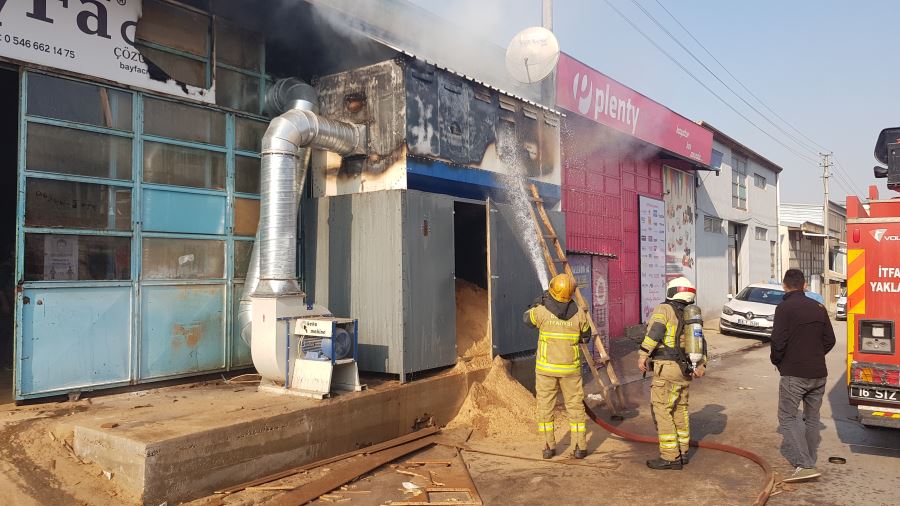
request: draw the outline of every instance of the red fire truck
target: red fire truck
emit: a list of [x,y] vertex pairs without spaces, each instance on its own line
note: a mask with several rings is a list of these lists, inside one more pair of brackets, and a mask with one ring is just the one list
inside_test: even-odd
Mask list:
[[[850,403],[858,407],[859,419],[864,425],[900,428],[900,352],[897,348],[897,324],[900,320],[900,198],[880,200],[876,186],[870,186],[867,203],[854,196],[847,196],[847,235],[848,247],[847,292],[848,382]],[[887,167],[875,166],[875,178],[886,178],[889,190],[900,191],[900,127],[882,130],[876,145],[875,152],[876,159]]]

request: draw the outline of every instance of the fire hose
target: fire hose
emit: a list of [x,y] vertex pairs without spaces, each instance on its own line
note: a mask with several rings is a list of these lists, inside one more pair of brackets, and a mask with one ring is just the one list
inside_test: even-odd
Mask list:
[[[747,450],[724,444],[712,442],[691,440],[689,444],[693,447],[710,449],[733,454],[749,459],[761,467],[766,477],[765,485],[757,496],[754,506],[761,506],[765,505],[775,485],[774,471],[769,463],[760,456]],[[585,402],[584,404],[587,414],[593,421],[607,431],[628,441],[653,444],[658,444],[659,438],[631,433],[618,428],[601,419]]]

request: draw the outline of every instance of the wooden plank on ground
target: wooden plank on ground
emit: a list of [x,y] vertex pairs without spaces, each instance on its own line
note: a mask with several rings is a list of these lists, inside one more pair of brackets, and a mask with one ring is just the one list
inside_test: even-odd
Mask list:
[[274,497],[262,504],[266,506],[300,506],[334,490],[347,483],[386,464],[418,450],[434,444],[433,436],[429,436],[377,452],[355,456],[343,466],[334,468],[324,476],[318,479],[300,486],[291,491]]
[[412,433],[380,443],[373,445],[301,466],[289,469],[226,488],[215,492],[217,494],[232,494],[248,488],[262,485],[307,471],[352,457],[377,452],[432,435],[439,431],[439,427],[429,427]]

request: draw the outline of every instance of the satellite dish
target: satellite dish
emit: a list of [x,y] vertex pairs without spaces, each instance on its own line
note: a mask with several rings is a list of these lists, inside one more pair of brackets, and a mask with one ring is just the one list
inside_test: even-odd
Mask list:
[[530,27],[516,34],[508,45],[505,61],[508,72],[519,82],[530,84],[538,82],[549,76],[557,64],[559,57],[560,49],[558,41],[551,31],[542,27]]

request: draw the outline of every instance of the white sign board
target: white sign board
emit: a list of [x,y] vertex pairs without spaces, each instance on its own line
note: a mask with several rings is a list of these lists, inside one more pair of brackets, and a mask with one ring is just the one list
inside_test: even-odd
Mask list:
[[66,280],[78,280],[78,235],[53,235],[49,234],[45,236],[44,253],[44,275],[43,280],[49,281]]
[[666,232],[665,209],[663,201],[642,196],[639,196],[640,272],[641,294],[641,321],[646,322],[651,315],[654,308],[660,303],[664,301],[666,281]]
[[141,0],[0,0],[0,56],[104,79],[153,91],[191,98],[210,103],[215,103],[214,87],[208,90],[179,83],[174,80],[162,81],[151,78],[143,57],[134,45],[136,27],[141,14]]

